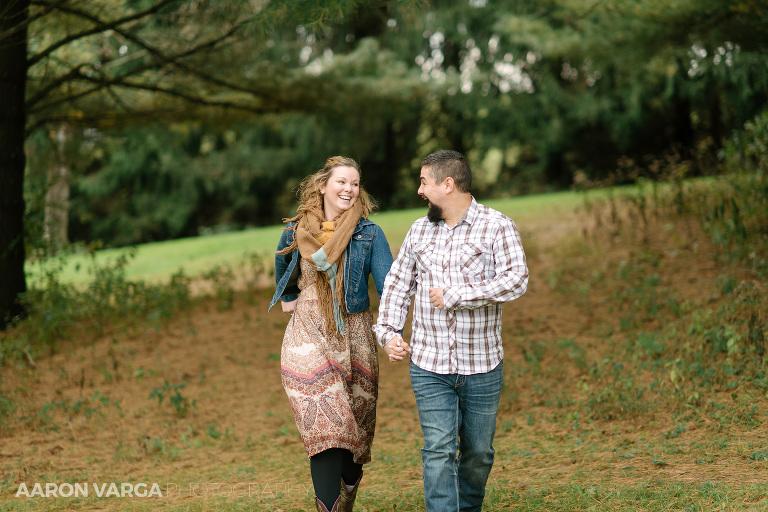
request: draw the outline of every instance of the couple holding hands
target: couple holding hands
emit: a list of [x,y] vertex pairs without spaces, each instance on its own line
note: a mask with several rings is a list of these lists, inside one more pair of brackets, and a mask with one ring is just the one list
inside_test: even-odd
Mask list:
[[[309,459],[318,512],[351,511],[374,436],[378,382],[377,339],[391,362],[409,360],[409,372],[424,440],[422,451],[425,502],[427,512],[480,511],[494,457],[493,443],[498,405],[503,383],[502,305],[525,294],[529,275],[519,233],[512,219],[475,201],[471,191],[472,171],[463,154],[445,149],[429,155],[421,162],[419,194],[428,201],[428,214],[413,223],[394,261],[383,230],[368,218],[375,204],[360,184],[360,166],[347,157],[331,157],[322,169],[302,180],[297,215],[287,221],[275,258],[277,289],[269,309],[280,299],[283,312],[291,314],[281,348],[281,378]],[[373,322],[368,291],[371,275],[380,298],[377,322]],[[410,344],[401,337],[411,300],[414,306]]]

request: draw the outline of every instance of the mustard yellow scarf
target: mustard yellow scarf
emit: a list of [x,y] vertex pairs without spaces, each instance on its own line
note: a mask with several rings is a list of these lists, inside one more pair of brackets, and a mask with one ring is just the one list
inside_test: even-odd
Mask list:
[[297,220],[293,243],[278,253],[286,254],[298,248],[301,257],[313,263],[317,271],[317,290],[321,314],[325,319],[327,332],[343,335],[346,327],[346,309],[344,301],[343,270],[343,257],[353,233],[363,214],[362,202],[356,201],[352,207],[330,222],[325,221],[322,206],[322,199],[320,195],[313,203],[303,205],[299,210],[299,215],[291,220]]

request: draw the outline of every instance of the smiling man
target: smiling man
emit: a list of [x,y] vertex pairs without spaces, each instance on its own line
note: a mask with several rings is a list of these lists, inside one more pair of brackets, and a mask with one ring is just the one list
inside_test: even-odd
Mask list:
[[[471,192],[471,168],[462,153],[444,150],[428,155],[421,163],[419,194],[428,201],[428,213],[413,224],[385,281],[377,323],[373,328],[390,361],[400,361],[410,354],[410,376],[424,439],[422,452],[425,501],[428,512],[480,511],[485,494],[485,487],[494,459],[493,441],[499,399],[503,383],[503,351],[501,335],[502,305],[525,294],[528,280],[528,269],[519,234],[513,221],[501,213],[476,202]],[[411,344],[407,344],[400,335],[405,322],[412,295],[414,300]]]

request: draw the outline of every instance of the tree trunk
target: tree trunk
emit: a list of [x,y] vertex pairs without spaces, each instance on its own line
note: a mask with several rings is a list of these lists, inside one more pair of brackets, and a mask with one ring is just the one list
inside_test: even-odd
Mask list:
[[67,150],[67,146],[72,133],[70,126],[62,123],[57,130],[51,133],[53,139],[55,157],[48,170],[47,181],[47,189],[44,214],[44,236],[50,254],[54,254],[68,244],[68,219],[70,188],[71,165]]
[[16,0],[4,3],[0,13],[0,35],[16,27],[21,27],[0,40],[0,330],[6,328],[13,318],[23,313],[23,308],[18,299],[26,290],[24,267],[25,256],[23,223],[25,208],[23,189],[25,162],[24,146],[26,117],[25,104],[25,93],[27,66],[27,38],[26,21],[28,14],[29,0]]

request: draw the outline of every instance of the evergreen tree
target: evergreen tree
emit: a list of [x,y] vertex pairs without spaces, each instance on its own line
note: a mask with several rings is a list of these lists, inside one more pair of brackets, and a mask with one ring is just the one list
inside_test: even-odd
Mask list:
[[274,0],[266,2],[228,2],[173,0],[111,0],[95,3],[83,0],[9,0],[0,8],[0,66],[4,71],[0,84],[0,139],[3,143],[0,171],[0,328],[4,328],[21,310],[18,300],[26,288],[24,276],[24,139],[38,128],[64,123],[100,127],[139,122],[148,119],[187,119],[200,113],[195,107],[212,107],[259,113],[313,110],[319,101],[335,97],[334,84],[322,83],[308,75],[292,76],[267,58],[271,46],[254,44],[268,41],[271,32],[281,23],[309,27],[309,32],[321,32],[328,23],[353,15],[357,8],[373,0]]

